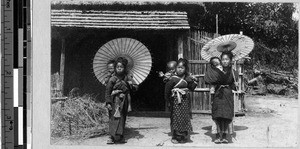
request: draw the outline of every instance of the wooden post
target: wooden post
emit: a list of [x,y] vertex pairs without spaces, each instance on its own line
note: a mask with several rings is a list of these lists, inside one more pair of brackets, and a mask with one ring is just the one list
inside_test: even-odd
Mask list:
[[178,38],[178,42],[177,40],[178,46],[178,59],[183,58],[183,37],[181,34]]
[[[242,71],[243,67],[242,69],[243,65],[241,62],[239,65],[239,72],[238,70],[239,76],[238,74],[239,78],[238,76],[239,88],[240,92],[242,89],[242,84],[243,76],[240,76],[240,74],[244,73]],[[240,31],[240,35],[243,35],[243,31]]]
[[63,97],[64,93],[64,75],[65,59],[65,38],[63,38],[62,41],[61,55],[60,66],[60,88],[61,94]]
[[218,36],[218,14],[216,14],[216,33]]

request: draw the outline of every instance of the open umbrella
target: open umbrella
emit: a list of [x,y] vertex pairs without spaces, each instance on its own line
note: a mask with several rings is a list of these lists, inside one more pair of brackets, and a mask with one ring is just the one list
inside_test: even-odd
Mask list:
[[145,79],[148,75],[150,71],[152,66],[152,62],[151,55],[149,51],[146,46],[137,40],[130,38],[118,38],[110,41],[106,43],[101,47],[100,48],[95,55],[93,62],[93,70],[95,75],[99,81],[103,84],[105,83],[105,77],[107,73],[107,62],[110,60],[115,60],[119,57],[123,57],[127,59],[128,60],[128,64],[127,68],[129,71],[133,76],[133,81],[138,84],[145,80]]
[[247,36],[239,34],[230,34],[222,36],[213,39],[206,44],[205,45],[201,50],[201,54],[202,58],[208,61],[209,61],[211,57],[220,57],[221,53],[225,51],[230,51],[233,53],[234,57],[233,56],[233,61],[236,61],[244,57],[250,53],[253,50],[254,44],[253,40]]

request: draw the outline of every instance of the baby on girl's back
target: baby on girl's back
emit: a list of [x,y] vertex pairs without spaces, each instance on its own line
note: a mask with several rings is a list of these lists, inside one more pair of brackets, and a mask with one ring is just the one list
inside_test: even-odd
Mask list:
[[220,73],[223,73],[223,66],[222,66],[220,58],[216,57],[212,57],[210,60],[207,72],[205,78],[205,82],[211,85],[210,92],[211,94],[215,93],[215,89],[217,83],[218,85],[218,81],[222,79],[221,78]]
[[163,82],[165,83],[169,81],[172,76],[176,75],[175,69],[176,71],[177,62],[175,61],[169,61],[167,64],[167,72],[165,74],[161,71],[159,72],[159,76],[162,77],[163,77]]

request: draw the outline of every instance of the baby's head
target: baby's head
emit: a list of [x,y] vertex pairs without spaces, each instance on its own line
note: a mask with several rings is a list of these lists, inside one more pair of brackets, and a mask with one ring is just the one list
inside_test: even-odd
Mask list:
[[210,59],[210,63],[212,67],[213,66],[217,68],[222,68],[221,61],[218,57],[213,57]]
[[176,68],[177,62],[175,61],[169,61],[167,64],[167,71],[173,73],[174,73]]
[[107,69],[110,74],[114,73],[114,66],[115,60],[109,60],[107,64]]

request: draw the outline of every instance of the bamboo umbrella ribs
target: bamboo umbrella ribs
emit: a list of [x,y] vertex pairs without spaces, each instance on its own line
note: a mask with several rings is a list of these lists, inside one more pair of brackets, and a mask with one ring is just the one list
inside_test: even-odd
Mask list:
[[211,57],[220,57],[221,53],[226,51],[230,51],[233,53],[234,57],[233,56],[233,61],[237,61],[237,60],[241,59],[247,55],[252,51],[254,47],[254,43],[252,39],[247,36],[238,34],[230,34],[222,36],[221,36],[214,39],[208,42],[201,50],[201,54],[202,58],[208,61],[209,61]]
[[127,68],[129,71],[133,76],[133,81],[138,84],[142,83],[146,78],[149,74],[152,66],[152,60],[151,55],[149,51],[146,46],[137,40],[130,38],[118,38],[110,41],[106,43],[101,47],[100,48],[95,55],[93,62],[93,70],[96,77],[103,85],[105,82],[105,78],[107,70],[107,62],[110,60],[114,60],[118,58],[119,57],[123,57],[127,59],[128,60],[128,64]]

